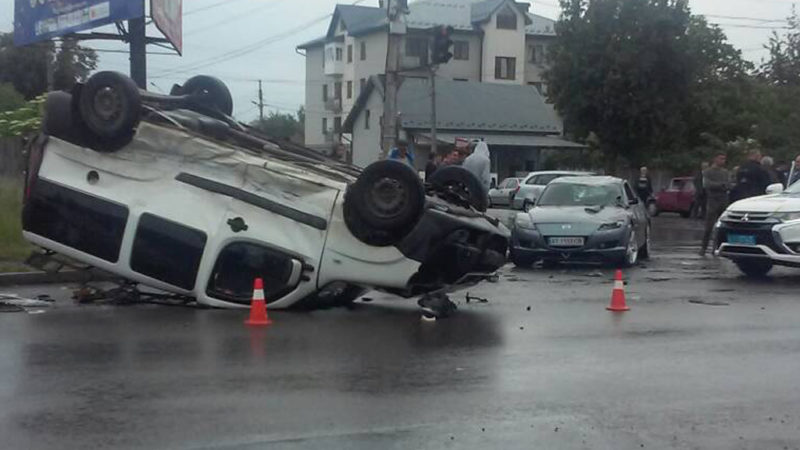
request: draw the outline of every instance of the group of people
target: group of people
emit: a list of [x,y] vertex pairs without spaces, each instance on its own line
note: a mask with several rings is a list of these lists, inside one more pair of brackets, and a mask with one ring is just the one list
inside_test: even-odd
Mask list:
[[[488,145],[483,141],[474,141],[465,149],[454,149],[445,155],[433,154],[429,155],[429,159],[425,167],[425,179],[429,180],[433,173],[441,167],[453,165],[459,165],[474,174],[481,183],[488,194],[491,183],[490,154]],[[389,155],[389,159],[401,162],[415,168],[414,154],[409,150],[406,142],[401,141],[397,147],[393,148]]]
[[[720,153],[715,156],[710,166],[706,163],[702,166],[701,171],[695,179],[697,209],[704,215],[705,221],[704,234],[699,255],[704,256],[708,248],[715,224],[730,203],[756,196],[764,195],[768,186],[779,183],[786,187],[800,179],[800,174],[790,171],[790,173],[775,168],[773,158],[763,155],[759,149],[753,149],[748,152],[747,159],[743,164],[735,168],[730,173],[725,167],[727,160],[726,154]],[[800,154],[795,161],[796,166],[800,168]]]

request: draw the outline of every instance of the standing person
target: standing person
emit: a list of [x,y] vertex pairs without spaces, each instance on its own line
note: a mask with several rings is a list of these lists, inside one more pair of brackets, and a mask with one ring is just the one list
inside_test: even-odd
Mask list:
[[476,144],[476,146],[471,155],[466,158],[461,166],[463,167],[471,172],[480,180],[487,194],[491,184],[490,155],[488,146],[485,142],[481,141]]
[[648,200],[653,193],[652,181],[648,173],[648,168],[644,166],[640,168],[640,175],[636,183],[637,189],[637,193],[643,204],[646,204]]
[[769,156],[764,156],[761,160],[762,167],[766,170],[769,176],[770,184],[774,184],[779,183],[785,186],[786,182],[785,178],[779,171],[774,168],[774,159]]
[[724,212],[728,204],[728,193],[730,182],[730,174],[724,167],[726,163],[726,153],[719,153],[713,159],[712,166],[703,172],[703,185],[706,191],[706,210],[704,234],[701,245],[700,256],[704,256],[708,247],[714,227],[718,219]]
[[425,168],[425,179],[428,180],[438,168],[441,162],[441,157],[438,155],[431,154],[429,154],[429,158]]
[[790,172],[790,176],[788,182],[787,188],[799,180],[800,180],[800,155],[797,155],[794,161],[793,169]]
[[768,173],[761,164],[762,155],[760,149],[753,149],[748,152],[748,159],[740,167],[736,175],[736,185],[731,195],[731,201],[736,201],[765,194],[766,188],[770,183],[770,178]]
[[703,175],[705,170],[709,168],[709,163],[705,161],[701,163],[701,168],[697,175],[694,177],[695,195],[695,209],[694,214],[695,218],[703,218],[706,213],[706,200],[707,198],[705,189],[703,183]]
[[388,159],[398,161],[403,163],[407,165],[416,170],[415,166],[414,161],[413,153],[409,152],[406,141],[399,141],[397,147],[391,149]]

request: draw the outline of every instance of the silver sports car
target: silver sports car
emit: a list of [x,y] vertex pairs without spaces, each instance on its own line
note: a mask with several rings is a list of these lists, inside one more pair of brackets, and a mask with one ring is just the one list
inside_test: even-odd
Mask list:
[[635,264],[639,258],[648,258],[650,250],[650,220],[645,208],[626,181],[618,178],[603,176],[567,177],[553,180],[543,192],[532,210],[517,214],[512,231],[511,261],[518,266],[528,266],[540,259],[546,264],[553,264],[560,261],[578,261],[599,262],[629,266]]

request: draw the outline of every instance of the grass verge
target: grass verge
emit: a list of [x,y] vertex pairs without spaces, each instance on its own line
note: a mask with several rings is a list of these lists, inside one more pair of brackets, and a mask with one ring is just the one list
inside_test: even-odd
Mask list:
[[0,272],[25,271],[30,269],[22,263],[30,253],[33,247],[23,239],[21,219],[23,181],[18,179],[0,178]]

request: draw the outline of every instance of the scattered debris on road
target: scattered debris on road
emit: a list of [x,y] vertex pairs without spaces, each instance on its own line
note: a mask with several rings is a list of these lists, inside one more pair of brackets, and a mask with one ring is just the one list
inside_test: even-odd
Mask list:
[[719,301],[712,301],[694,298],[688,300],[689,303],[696,304],[711,306],[728,306],[731,304],[730,303]]

